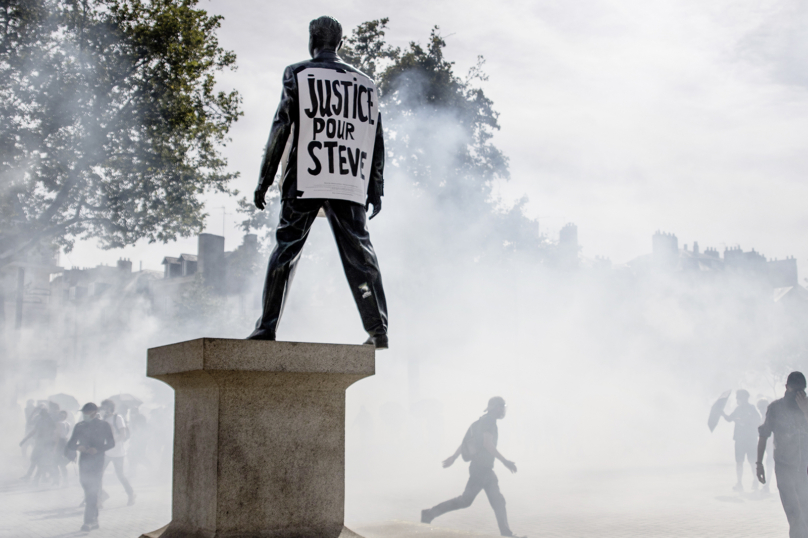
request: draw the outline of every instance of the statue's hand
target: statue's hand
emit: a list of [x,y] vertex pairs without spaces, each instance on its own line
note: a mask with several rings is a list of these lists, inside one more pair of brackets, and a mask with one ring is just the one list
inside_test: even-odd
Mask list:
[[259,188],[255,190],[254,197],[254,204],[259,210],[263,210],[266,206],[265,193],[266,192]]
[[381,210],[382,204],[381,200],[381,196],[375,195],[368,195],[368,197],[365,205],[365,209],[367,212],[369,205],[373,205],[373,211],[369,218],[369,219],[373,219]]

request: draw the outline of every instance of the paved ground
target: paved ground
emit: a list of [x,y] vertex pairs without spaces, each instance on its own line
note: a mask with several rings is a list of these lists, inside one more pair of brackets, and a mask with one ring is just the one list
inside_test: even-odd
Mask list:
[[[757,493],[738,494],[731,491],[732,467],[711,466],[684,470],[661,470],[595,474],[533,480],[523,475],[519,480],[502,477],[501,484],[508,501],[511,524],[515,532],[533,537],[622,537],[655,538],[707,537],[758,538],[787,536],[787,527],[776,491],[768,495]],[[402,538],[425,535],[435,538],[467,536],[471,533],[497,535],[493,514],[483,493],[469,510],[446,515],[435,522],[436,527],[417,524],[419,510],[444,499],[458,485],[449,483],[444,489],[392,495],[365,490],[366,497],[355,484],[349,491],[348,526],[366,538]],[[0,538],[62,538],[86,535],[78,531],[82,521],[82,493],[74,476],[72,485],[65,488],[35,487],[21,482],[8,469],[0,479]],[[162,527],[170,518],[170,488],[136,481],[137,504],[126,507],[126,496],[112,473],[105,478],[105,487],[111,495],[100,515],[101,529],[89,535],[98,538],[137,538],[141,533]]]

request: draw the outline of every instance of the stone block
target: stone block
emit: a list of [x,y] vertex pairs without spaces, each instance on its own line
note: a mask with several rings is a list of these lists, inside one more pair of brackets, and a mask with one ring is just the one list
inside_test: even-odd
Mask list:
[[345,391],[352,383],[375,374],[375,347],[368,345],[340,345],[203,338],[148,350],[147,376],[162,380],[175,389],[175,422],[172,521],[166,528],[149,534],[163,538],[336,538],[344,531]]

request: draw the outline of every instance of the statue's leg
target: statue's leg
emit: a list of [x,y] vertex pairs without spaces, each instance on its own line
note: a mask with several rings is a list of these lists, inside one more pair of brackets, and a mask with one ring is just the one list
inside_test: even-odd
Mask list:
[[323,203],[323,199],[291,199],[282,201],[280,221],[276,233],[276,245],[270,257],[263,294],[263,310],[255,329],[248,339],[275,340],[276,330],[301,252],[319,210]]
[[371,336],[386,335],[388,326],[387,308],[378,261],[369,237],[365,210],[363,206],[352,202],[340,200],[326,200],[324,208],[335,238],[345,273],[360,314],[364,328]]

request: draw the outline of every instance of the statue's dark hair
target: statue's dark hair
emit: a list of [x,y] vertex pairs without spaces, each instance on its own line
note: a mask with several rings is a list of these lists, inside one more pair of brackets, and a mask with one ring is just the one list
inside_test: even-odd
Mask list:
[[313,39],[314,48],[327,47],[325,48],[336,49],[343,37],[342,31],[342,27],[338,20],[329,16],[322,16],[311,21],[309,27],[310,35]]

